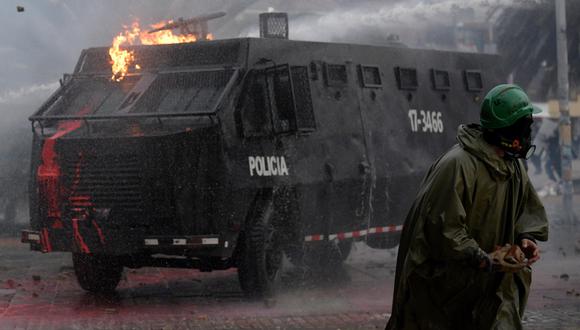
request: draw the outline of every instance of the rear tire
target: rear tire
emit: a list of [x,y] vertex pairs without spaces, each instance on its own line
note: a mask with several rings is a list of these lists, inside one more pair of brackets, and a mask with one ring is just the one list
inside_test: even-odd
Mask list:
[[108,293],[114,291],[120,281],[122,275],[123,267],[118,258],[112,256],[102,255],[97,255],[78,253],[73,253],[72,259],[76,277],[79,284],[84,290],[94,293]]
[[376,249],[390,249],[394,248],[399,245],[400,240],[401,236],[401,232],[393,232],[395,233],[390,233],[367,238],[366,243],[369,247]]
[[292,264],[297,267],[306,268],[317,273],[323,272],[330,268],[340,267],[350,254],[353,242],[352,240],[344,240],[337,242],[332,241],[312,242],[308,243],[299,247],[297,246],[290,247],[286,249],[286,255]]
[[340,241],[337,243],[338,249],[340,253],[340,258],[342,262],[346,261],[352,249],[353,241],[351,240],[342,240],[344,241]]
[[271,198],[265,198],[260,200],[255,204],[254,211],[250,218],[250,222],[243,235],[244,241],[239,242],[244,245],[241,251],[240,263],[238,267],[238,276],[241,288],[248,297],[257,298],[266,298],[273,297],[275,293],[275,288],[278,281],[282,262],[283,253],[280,244],[279,234],[274,227],[272,222],[273,214],[273,204]]

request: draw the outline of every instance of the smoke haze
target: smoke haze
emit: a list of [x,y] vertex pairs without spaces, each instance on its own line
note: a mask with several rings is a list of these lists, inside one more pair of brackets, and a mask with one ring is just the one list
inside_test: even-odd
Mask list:
[[[271,10],[288,12],[290,19],[290,38],[302,40],[387,44],[390,34],[399,35],[402,42],[410,46],[428,46],[421,37],[426,29],[433,29],[433,25],[452,26],[456,21],[466,17],[482,17],[487,20],[498,7],[534,6],[546,2],[542,0],[397,0],[321,0],[317,1],[297,0],[290,1],[276,0],[198,0],[194,1],[180,0],[164,1],[130,0],[121,1],[111,0],[94,1],[82,0],[4,0],[0,5],[0,62],[0,112],[3,116],[0,122],[0,137],[7,143],[18,143],[19,137],[12,134],[5,138],[15,127],[26,127],[27,119],[58,86],[58,80],[63,74],[72,72],[82,48],[110,45],[113,37],[122,31],[123,27],[138,18],[143,27],[162,20],[195,16],[223,10],[227,15],[209,23],[210,29],[216,38],[247,37],[258,37],[258,14]],[[24,7],[24,12],[17,12],[16,6]],[[19,130],[25,135],[29,131]]]
[[[429,23],[446,23],[468,10],[473,11],[473,15],[485,14],[488,9],[500,6],[522,6],[538,4],[542,0],[425,0],[421,1],[379,0],[356,1],[336,0],[310,1],[299,0],[291,1],[272,0],[268,1],[246,0],[238,1],[216,0],[187,1],[183,0],[163,1],[128,0],[124,1],[26,0],[4,0],[1,5],[0,16],[4,28],[0,30],[0,59],[4,64],[0,70],[0,95],[15,95],[22,89],[33,90],[36,85],[41,86],[55,82],[63,73],[71,71],[81,50],[89,47],[109,45],[113,37],[121,31],[123,25],[129,24],[135,19],[139,19],[144,26],[166,19],[194,16],[216,11],[225,11],[228,15],[209,24],[217,38],[258,35],[258,13],[271,9],[289,12],[291,37],[295,39],[323,41],[366,42],[380,43],[390,33],[400,34],[404,42],[413,45],[411,30],[424,29]],[[24,6],[25,12],[17,13],[16,6]],[[37,92],[46,91],[40,87]]]

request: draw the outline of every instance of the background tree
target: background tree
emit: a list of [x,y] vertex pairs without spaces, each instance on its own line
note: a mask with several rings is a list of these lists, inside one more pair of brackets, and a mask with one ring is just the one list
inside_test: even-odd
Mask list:
[[[525,88],[534,100],[539,101],[556,98],[557,88],[555,12],[553,1],[544,1],[537,6],[521,8],[506,8],[499,16],[494,29],[499,53],[505,57],[507,66],[513,74],[514,82]],[[572,98],[575,99],[578,92],[578,84],[580,77],[580,0],[567,0],[567,29],[570,75],[570,89]]]

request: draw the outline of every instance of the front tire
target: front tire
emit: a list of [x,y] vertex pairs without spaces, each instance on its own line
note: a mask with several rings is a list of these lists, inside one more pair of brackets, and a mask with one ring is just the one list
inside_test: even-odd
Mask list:
[[112,256],[102,255],[97,255],[78,253],[73,253],[72,259],[76,277],[79,284],[84,290],[94,293],[109,293],[114,291],[120,281],[122,275],[123,267],[118,258]]
[[271,198],[266,197],[257,201],[243,236],[244,240],[241,244],[244,244],[241,254],[241,259],[238,269],[238,276],[241,288],[248,297],[261,298],[266,298],[273,297],[275,293],[275,288],[278,281],[282,263],[283,253],[280,244],[279,234],[273,224],[273,204]]

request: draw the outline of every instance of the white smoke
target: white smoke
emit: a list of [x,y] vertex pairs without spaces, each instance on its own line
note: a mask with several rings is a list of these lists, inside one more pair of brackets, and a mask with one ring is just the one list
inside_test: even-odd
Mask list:
[[291,23],[290,30],[293,39],[319,41],[353,41],[364,35],[365,31],[375,31],[385,33],[407,34],[416,32],[421,29],[429,28],[429,24],[438,24],[451,23],[458,13],[468,10],[472,11],[476,16],[485,18],[491,11],[512,7],[531,7],[544,4],[548,0],[419,0],[409,1],[386,2],[377,6],[375,2],[370,2],[355,8],[340,8],[327,13],[319,13],[315,18],[309,17]]
[[4,91],[0,91],[0,104],[19,104],[30,103],[31,99],[42,99],[46,98],[49,94],[53,92],[58,88],[59,84],[58,82],[49,82],[51,83],[36,84],[29,86],[16,89],[8,90]]

